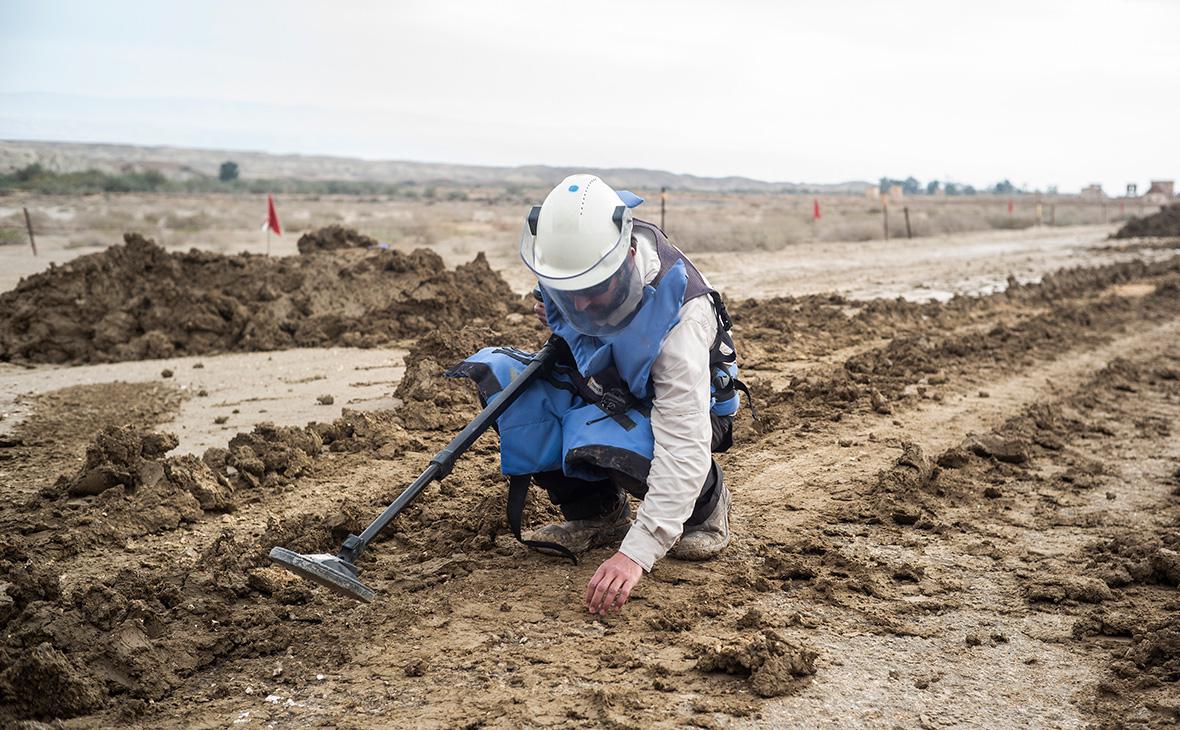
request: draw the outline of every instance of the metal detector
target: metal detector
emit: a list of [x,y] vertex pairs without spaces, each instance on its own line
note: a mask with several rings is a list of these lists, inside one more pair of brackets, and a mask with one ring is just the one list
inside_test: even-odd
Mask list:
[[556,338],[551,338],[533,357],[529,365],[489,402],[478,416],[432,459],[426,468],[359,536],[350,534],[343,542],[338,554],[302,554],[280,547],[273,547],[268,556],[275,563],[300,576],[348,597],[368,603],[376,593],[358,579],[357,559],[370,543],[430,482],[443,479],[451,472],[455,462],[495,421],[517,398],[524,390],[553,360],[557,352]]

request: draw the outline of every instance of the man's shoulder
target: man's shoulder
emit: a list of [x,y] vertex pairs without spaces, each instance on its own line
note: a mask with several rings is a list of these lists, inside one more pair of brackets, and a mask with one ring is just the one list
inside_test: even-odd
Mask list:
[[704,328],[705,333],[711,341],[716,335],[717,318],[711,296],[698,296],[684,302],[680,310],[680,323],[692,322]]

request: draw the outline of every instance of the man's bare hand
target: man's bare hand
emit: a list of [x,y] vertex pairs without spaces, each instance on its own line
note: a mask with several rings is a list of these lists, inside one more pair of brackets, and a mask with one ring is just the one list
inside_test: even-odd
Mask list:
[[610,611],[619,610],[627,601],[633,589],[643,575],[643,567],[620,552],[602,563],[588,584],[587,595],[587,608],[591,614],[605,615]]
[[539,300],[534,302],[533,310],[535,315],[539,320],[543,326],[548,327],[549,323],[548,323],[546,310],[544,302]]

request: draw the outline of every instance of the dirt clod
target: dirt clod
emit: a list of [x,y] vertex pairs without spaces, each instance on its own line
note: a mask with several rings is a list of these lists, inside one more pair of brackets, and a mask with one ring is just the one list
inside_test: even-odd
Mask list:
[[994,434],[985,434],[970,441],[966,448],[977,455],[983,457],[992,457],[1003,462],[1015,464],[1022,464],[1030,459],[1029,444],[1023,440],[1016,438],[1007,438]]
[[801,681],[815,673],[815,663],[818,653],[810,647],[793,644],[771,630],[765,630],[751,637],[724,644],[720,644],[705,648],[696,666],[699,672],[720,672],[749,677],[750,687],[761,697],[776,697],[791,693],[801,687]]
[[0,675],[4,700],[16,705],[24,716],[55,718],[69,718],[88,713],[100,707],[103,702],[102,694],[85,670],[78,667],[67,656],[47,642],[43,642],[22,657]]
[[355,230],[338,224],[330,225],[302,235],[296,243],[299,253],[304,255],[322,251],[330,251],[353,248],[369,249],[378,247],[378,241]]
[[99,434],[92,445],[87,448],[85,464],[75,476],[66,483],[65,490],[70,496],[83,496],[96,495],[117,486],[132,490],[144,484],[152,485],[159,477],[157,470],[151,465],[168,451],[176,447],[179,442],[174,435],[138,432],[124,427],[109,427]]
[[1093,577],[1073,575],[1056,575],[1039,578],[1027,588],[1027,597],[1030,603],[1042,602],[1059,603],[1066,601],[1074,601],[1088,603],[1099,603],[1113,599],[1113,595],[1106,583]]

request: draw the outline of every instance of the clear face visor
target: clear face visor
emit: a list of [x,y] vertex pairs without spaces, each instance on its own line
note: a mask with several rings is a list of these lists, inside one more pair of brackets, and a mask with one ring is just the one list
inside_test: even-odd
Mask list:
[[644,285],[628,241],[628,252],[616,271],[604,281],[588,288],[577,290],[562,290],[541,284],[549,298],[557,307],[565,321],[582,334],[599,337],[615,334],[626,326],[642,302]]
[[[521,234],[520,253],[522,261],[535,275],[550,300],[556,305],[562,316],[577,331],[590,336],[603,336],[613,334],[624,328],[642,301],[644,283],[637,269],[631,250],[633,222],[631,211],[624,206],[617,206],[614,215],[614,221],[619,232],[618,238],[597,261],[583,271],[560,276],[553,276],[542,271],[543,263],[536,249],[536,228],[540,210],[539,205],[531,210]],[[596,281],[593,285],[577,288],[578,280]]]

